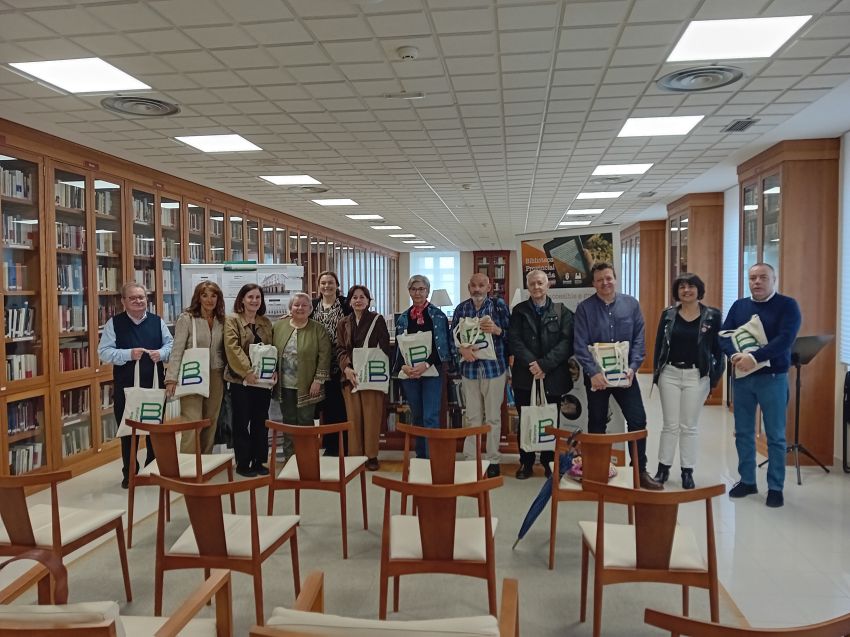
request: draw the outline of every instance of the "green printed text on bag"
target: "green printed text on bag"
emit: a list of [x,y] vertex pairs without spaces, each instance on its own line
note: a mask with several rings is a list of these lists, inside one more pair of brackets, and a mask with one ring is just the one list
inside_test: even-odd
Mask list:
[[383,382],[389,379],[388,375],[387,364],[385,361],[377,360],[370,360],[367,365],[366,374],[366,382]]
[[258,378],[265,380],[271,380],[273,377],[276,370],[276,359],[264,356],[260,360]]

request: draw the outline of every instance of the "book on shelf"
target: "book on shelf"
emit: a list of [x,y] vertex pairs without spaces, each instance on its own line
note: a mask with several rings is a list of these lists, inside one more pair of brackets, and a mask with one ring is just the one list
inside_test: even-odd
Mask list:
[[139,235],[133,234],[134,250],[134,255],[144,257],[155,257],[155,243],[153,239],[144,235]]
[[108,413],[103,415],[101,420],[102,426],[103,441],[108,441],[116,438],[118,424],[113,413]]
[[82,263],[74,264],[57,264],[57,287],[58,291],[77,294],[84,292],[85,287],[85,283]]
[[11,214],[7,215],[3,215],[3,234],[4,240],[7,245],[33,247],[33,240],[37,235],[38,224],[33,222],[34,220],[19,214]]
[[101,327],[105,325],[111,317],[123,311],[123,308],[120,302],[117,298],[113,302],[98,306],[98,326]]
[[11,402],[7,404],[7,430],[10,435],[39,429],[40,425],[40,407],[34,399]]
[[9,464],[12,475],[21,475],[41,467],[43,463],[43,442],[29,442],[10,446],[9,451]]
[[88,343],[74,342],[63,342],[60,347],[59,353],[60,371],[70,371],[84,368],[89,366],[90,356]]
[[222,237],[224,230],[224,224],[223,220],[217,220],[211,218],[209,222],[209,235],[215,237]]
[[84,209],[84,188],[79,187],[65,182],[57,181],[54,185],[55,202],[57,206],[67,208],[80,209]]
[[[115,216],[120,208],[120,191],[116,189],[114,190],[101,190],[95,192],[95,209],[97,214],[104,215]],[[114,192],[117,197],[112,197]]]
[[100,389],[100,405],[102,410],[112,408],[114,403],[114,386],[111,382],[101,384]]
[[163,229],[176,229],[178,225],[180,212],[179,208],[161,208],[161,223]]
[[65,426],[62,436],[63,440],[63,456],[71,456],[91,448],[90,433],[90,421],[81,421],[78,426]]
[[2,267],[3,290],[25,290],[29,289],[28,266],[9,259],[3,262]]
[[190,209],[189,214],[188,220],[189,226],[189,233],[195,233],[202,234],[203,230],[203,223],[204,215],[203,211],[196,212]]
[[85,227],[56,221],[56,247],[59,249],[69,249],[85,251]]
[[70,304],[66,305],[58,304],[58,311],[60,336],[62,332],[69,332],[86,331],[88,328],[88,313],[87,304]]
[[138,269],[134,270],[134,278],[135,282],[145,286],[149,293],[153,293],[155,290],[156,270],[152,268],[148,269]]
[[152,199],[142,199],[134,196],[132,201],[133,205],[133,215],[134,221],[150,224],[153,223],[154,215],[154,203]]
[[11,170],[0,170],[0,185],[2,195],[12,197],[23,199],[32,199],[32,178],[31,173],[13,169]]
[[35,308],[30,306],[28,301],[24,301],[23,307],[18,307],[17,304],[12,304],[6,307],[5,312],[5,337],[14,339],[28,337],[34,335]]
[[88,414],[90,409],[90,387],[81,387],[75,389],[65,390],[60,393],[60,414],[63,419],[68,418],[75,415],[80,416]]
[[100,291],[118,291],[120,287],[120,281],[119,268],[115,267],[109,267],[101,265],[98,265],[96,270],[97,276],[97,289]]
[[111,254],[115,253],[114,246],[113,235],[118,233],[116,232],[96,232],[95,240],[96,242],[96,253],[101,254],[107,253]]
[[37,358],[35,354],[10,354],[6,356],[6,378],[10,381],[31,378],[37,375]]

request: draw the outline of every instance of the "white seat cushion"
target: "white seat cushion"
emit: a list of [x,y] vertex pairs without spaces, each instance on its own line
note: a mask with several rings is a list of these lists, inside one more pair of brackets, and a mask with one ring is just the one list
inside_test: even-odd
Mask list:
[[[116,509],[102,510],[79,509],[68,507],[59,507],[61,538],[62,545],[66,545],[94,530],[121,517],[125,511]],[[33,530],[35,541],[38,546],[52,547],[52,510],[49,504],[37,504],[29,507],[29,515]],[[4,525],[0,529],[0,544],[7,544],[11,542]]]
[[[233,457],[231,454],[201,454],[202,466],[202,473],[205,474],[231,461]],[[188,454],[179,453],[178,456],[180,477],[185,478],[196,478],[196,462],[194,453]],[[138,471],[138,476],[158,475],[158,468],[157,461],[155,460]]]
[[[168,617],[123,616],[119,619],[123,624],[126,637],[151,637],[167,621]],[[197,618],[191,620],[179,633],[179,637],[217,637],[216,623],[214,619],[208,618]]]
[[0,605],[0,634],[4,633],[4,627],[10,624],[24,624],[33,628],[51,629],[60,626],[94,624],[115,621],[117,635],[121,637],[125,635],[119,616],[119,605],[113,601],[105,601],[57,605]]
[[[251,557],[251,515],[243,515],[223,514],[227,552],[230,557]],[[260,552],[264,551],[299,522],[299,516],[295,515],[285,516],[258,516],[259,544]],[[191,525],[172,546],[169,551],[169,555],[198,555],[198,549],[193,529]]]
[[[431,469],[430,459],[411,458],[409,462],[409,473],[408,482],[415,484],[432,484]],[[455,462],[455,475],[454,484],[461,484],[477,482],[476,460],[461,460]],[[490,464],[489,460],[481,460],[481,469],[482,477],[486,477],[486,471]]]
[[375,637],[375,635],[403,635],[409,637],[444,637],[448,635],[452,637],[499,637],[498,620],[492,616],[487,616],[411,621],[388,621],[352,618],[279,608],[275,608],[271,616],[265,624],[269,627],[284,627],[289,630],[305,634],[313,634],[325,637]]
[[[486,560],[485,523],[484,518],[457,518],[455,527],[453,559],[458,560],[482,562]],[[413,515],[393,515],[390,522],[390,559],[423,559],[418,517]],[[494,536],[498,522],[497,518],[491,516],[492,531]]]
[[[320,481],[334,482],[339,481],[339,457],[333,457],[319,456],[319,463]],[[300,480],[298,466],[295,456],[291,456],[279,473],[278,478],[284,480]],[[365,464],[367,460],[367,456],[350,456],[344,458],[344,465],[345,477],[349,476],[360,467]]]
[[[635,527],[631,525],[612,524],[606,523],[605,529],[603,565],[607,568],[636,568],[636,548]],[[708,565],[701,552],[694,531],[688,527],[677,525],[674,534],[670,563],[670,570],[707,571]],[[579,524],[584,540],[595,554],[597,522],[581,521]]]
[[[608,481],[608,485],[631,489],[634,488],[633,471],[632,467],[618,467],[616,475]],[[570,478],[565,474],[559,482],[559,488],[572,491],[581,491],[582,487],[581,482]]]

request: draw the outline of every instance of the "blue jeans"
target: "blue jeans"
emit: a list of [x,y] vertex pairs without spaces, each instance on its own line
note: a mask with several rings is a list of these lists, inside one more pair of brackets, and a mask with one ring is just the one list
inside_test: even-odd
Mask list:
[[[415,379],[405,379],[400,381],[405,397],[411,411],[412,424],[430,428],[440,428],[440,410],[442,394],[442,372],[438,376],[422,377]],[[429,458],[426,438],[417,437],[415,444],[416,455],[420,458]]]
[[784,485],[786,448],[786,411],[789,395],[787,373],[777,374],[753,374],[733,381],[733,391],[735,426],[735,442],[739,460],[738,471],[742,482],[749,485],[756,485],[755,432],[756,406],[761,407],[763,427],[768,443],[768,466],[767,477],[768,489],[781,491]]
[[[631,385],[626,388],[611,388],[592,392],[590,376],[584,374],[584,380],[587,398],[588,418],[588,433],[601,434],[606,433],[609,414],[609,400],[612,396],[622,411],[629,432],[646,429],[647,419],[636,375]],[[646,453],[646,437],[636,441],[638,458],[631,457],[632,464],[637,462],[640,472],[646,471],[647,458]],[[628,444],[629,453],[632,454],[632,445]]]

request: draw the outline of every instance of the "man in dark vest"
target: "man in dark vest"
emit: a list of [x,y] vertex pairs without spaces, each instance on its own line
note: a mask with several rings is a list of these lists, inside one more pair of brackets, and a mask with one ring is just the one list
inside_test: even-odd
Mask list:
[[[117,423],[122,422],[125,406],[125,389],[134,385],[135,366],[139,364],[140,386],[149,388],[153,386],[153,374],[155,369],[159,379],[160,387],[164,387],[164,362],[168,360],[172,348],[173,338],[163,320],[158,316],[147,311],[147,289],[134,281],[123,285],[121,290],[124,312],[117,314],[108,321],[104,327],[98,348],[99,357],[102,362],[113,365],[114,395],[114,413]],[[128,488],[131,447],[131,435],[121,437],[123,465],[122,488]],[[153,447],[148,440],[146,465],[154,459]]]

